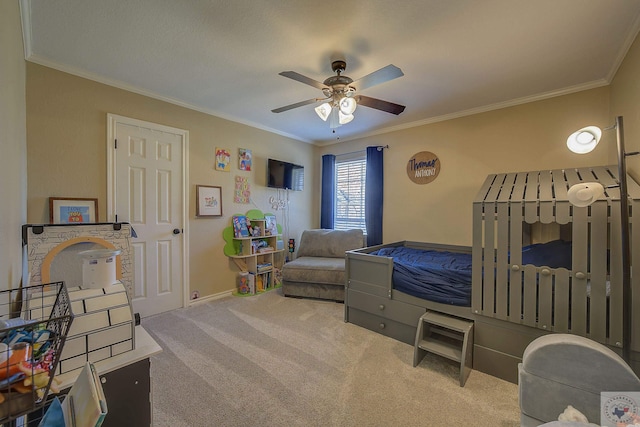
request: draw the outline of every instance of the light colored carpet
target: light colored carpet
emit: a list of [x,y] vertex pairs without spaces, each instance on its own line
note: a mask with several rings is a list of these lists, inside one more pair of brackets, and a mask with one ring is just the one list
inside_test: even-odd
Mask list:
[[519,426],[518,386],[473,370],[463,388],[459,386],[458,366],[451,362],[429,353],[417,368],[412,367],[413,347],[343,321],[344,305],[333,302],[286,298],[276,290],[252,297],[230,297],[143,319],[142,325],[163,348],[163,352],[151,358],[154,427],[213,426]]

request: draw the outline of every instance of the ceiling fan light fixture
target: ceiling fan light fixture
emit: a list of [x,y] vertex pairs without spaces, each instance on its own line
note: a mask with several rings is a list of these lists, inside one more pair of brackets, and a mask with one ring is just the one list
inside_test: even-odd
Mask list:
[[356,91],[355,88],[351,87],[352,86],[348,86],[344,88],[343,92],[346,97],[350,97],[354,96]]
[[354,98],[348,97],[343,97],[339,102],[340,111],[345,115],[352,115],[352,113],[356,110],[357,104],[356,100]]
[[319,106],[315,108],[315,110],[318,115],[323,121],[327,121],[332,111],[332,106],[328,103],[324,103]]
[[375,71],[355,81],[342,73],[346,68],[346,62],[342,60],[334,60],[332,64],[332,70],[337,74],[329,77],[322,82],[312,79],[294,71],[284,71],[278,74],[318,89],[322,91],[324,98],[313,98],[271,110],[274,113],[280,113],[320,101],[322,105],[315,107],[316,114],[324,121],[329,121],[330,128],[334,129],[344,124],[351,122],[354,118],[353,114],[359,104],[366,107],[397,115],[404,111],[405,106],[374,98],[357,95],[362,90],[394,79],[405,75],[399,68],[391,64]]
[[346,124],[352,121],[354,118],[353,114],[345,114],[341,111],[339,111],[339,121],[340,125]]

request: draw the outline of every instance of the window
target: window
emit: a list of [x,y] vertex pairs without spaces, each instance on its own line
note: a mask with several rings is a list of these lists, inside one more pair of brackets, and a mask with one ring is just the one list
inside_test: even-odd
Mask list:
[[336,156],[336,192],[335,213],[334,229],[344,230],[349,229],[362,229],[366,234],[365,217],[365,188],[366,166],[366,155],[363,151],[356,155],[340,156]]

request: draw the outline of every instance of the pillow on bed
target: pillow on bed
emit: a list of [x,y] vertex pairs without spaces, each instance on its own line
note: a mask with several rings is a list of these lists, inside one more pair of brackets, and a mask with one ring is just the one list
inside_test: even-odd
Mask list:
[[570,241],[556,240],[550,242],[535,244],[523,247],[522,254],[522,264],[530,264],[538,266],[547,266],[553,268],[565,268],[571,271],[572,265],[572,245]]

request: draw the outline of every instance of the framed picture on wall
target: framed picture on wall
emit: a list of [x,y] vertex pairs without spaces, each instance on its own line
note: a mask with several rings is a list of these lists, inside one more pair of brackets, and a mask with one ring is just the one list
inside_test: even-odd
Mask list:
[[252,154],[251,150],[242,148],[239,148],[239,162],[238,166],[239,170],[246,171],[251,171],[252,163]]
[[229,150],[225,148],[215,148],[215,170],[230,172],[230,163],[231,155]]
[[214,186],[196,185],[196,216],[199,217],[222,216],[222,207],[221,186]]
[[51,224],[69,224],[98,223],[98,199],[94,198],[89,199],[83,198],[55,197],[49,197],[49,219]]

